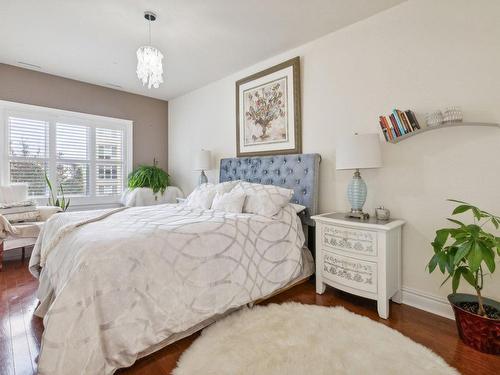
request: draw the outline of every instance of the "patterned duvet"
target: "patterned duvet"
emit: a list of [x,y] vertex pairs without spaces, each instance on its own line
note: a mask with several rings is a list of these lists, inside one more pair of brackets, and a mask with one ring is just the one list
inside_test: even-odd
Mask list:
[[[305,236],[293,207],[288,206],[272,219],[251,214],[234,214],[210,210],[190,209],[182,205],[167,205],[128,208],[103,217],[104,211],[87,211],[56,215],[47,222],[37,242],[30,261],[30,271],[40,279],[38,294],[41,303],[35,314],[44,317],[44,330],[38,368],[40,374],[111,374],[118,368],[129,366],[148,349],[217,315],[273,293],[301,274],[303,266],[302,251]],[[45,265],[39,274],[41,259]]]

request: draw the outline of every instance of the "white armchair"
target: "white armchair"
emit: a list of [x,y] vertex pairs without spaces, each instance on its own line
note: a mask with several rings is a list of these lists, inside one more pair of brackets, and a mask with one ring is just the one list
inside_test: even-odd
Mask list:
[[0,186],[0,270],[2,269],[3,253],[8,250],[22,249],[22,259],[24,259],[26,247],[33,246],[37,240],[38,234],[44,222],[54,214],[61,211],[61,208],[52,206],[36,206],[34,202],[28,198],[28,186],[25,184],[14,184],[7,186]]

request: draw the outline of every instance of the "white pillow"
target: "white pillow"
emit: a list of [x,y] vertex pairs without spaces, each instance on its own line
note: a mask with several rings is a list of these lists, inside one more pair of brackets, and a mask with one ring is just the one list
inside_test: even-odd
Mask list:
[[28,185],[23,183],[15,183],[5,186],[0,186],[0,203],[11,203],[24,201],[28,201]]
[[213,200],[211,209],[222,211],[234,213],[241,213],[242,211],[244,202],[245,202],[246,195],[243,191],[233,190],[226,193],[221,192],[217,192]]
[[241,182],[234,190],[238,191],[242,191],[247,195],[243,209],[243,212],[249,213],[253,213],[264,216],[271,217],[277,214],[283,207],[287,205],[293,195],[293,190],[271,185],[265,185],[245,182]]
[[214,186],[217,192],[225,193],[229,192],[242,181],[238,180],[235,180],[237,181],[228,181],[220,183]]
[[186,199],[186,206],[192,208],[210,209],[214,197],[216,193],[215,185],[209,183],[203,184],[197,187]]
[[290,203],[290,204],[295,210],[297,214],[301,212],[306,209],[306,206],[300,205],[301,204]]

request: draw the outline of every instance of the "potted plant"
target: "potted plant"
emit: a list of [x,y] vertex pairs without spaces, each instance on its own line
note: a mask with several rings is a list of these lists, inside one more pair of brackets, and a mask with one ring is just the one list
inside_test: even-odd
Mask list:
[[145,166],[147,165],[140,166],[129,174],[128,179],[128,187],[132,190],[136,188],[143,188],[143,187],[152,189],[156,199],[158,199],[156,195],[159,191],[162,195],[166,189],[168,185],[169,179],[169,175],[162,169],[156,166],[156,161],[153,166]]
[[[447,297],[453,308],[459,334],[464,343],[481,351],[494,354],[500,354],[500,303],[482,296],[481,292],[487,275],[495,272],[496,266],[495,261],[496,255],[500,256],[500,238],[485,229],[489,226],[497,230],[500,225],[500,217],[489,213],[465,202],[450,199],[448,200],[459,204],[453,211],[453,215],[469,212],[473,215],[473,224],[467,224],[455,219],[447,218],[457,227],[439,229],[433,242],[434,254],[427,265],[430,274],[437,268],[447,276],[441,285],[451,279],[453,293]],[[456,293],[462,278],[476,290],[476,295]]]
[[48,206],[54,206],[59,207],[63,210],[61,211],[66,211],[68,208],[70,204],[70,198],[66,199],[64,193],[63,185],[61,184],[60,183],[59,188],[61,192],[61,198],[57,197],[57,192],[54,192],[54,190],[50,181],[46,173],[45,174],[45,180],[50,192],[48,202]]

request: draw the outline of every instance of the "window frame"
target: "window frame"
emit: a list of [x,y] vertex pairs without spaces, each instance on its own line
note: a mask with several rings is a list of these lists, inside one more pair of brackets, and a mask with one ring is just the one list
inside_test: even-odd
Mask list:
[[[96,174],[99,163],[96,157],[95,128],[123,129],[123,170],[122,175],[123,189],[126,188],[128,174],[133,170],[133,121],[122,119],[45,107],[14,102],[0,100],[0,184],[5,185],[10,183],[8,128],[8,118],[12,116],[17,117],[47,121],[49,125],[49,143],[48,148],[49,178],[54,187],[56,183],[56,168],[57,162],[62,160],[57,158],[56,149],[56,123],[61,123],[87,126],[91,128],[89,146],[90,161],[89,166],[89,176],[90,196],[71,196],[70,208],[76,209],[91,206],[115,205],[120,203],[120,194],[101,196],[96,196]],[[47,205],[47,197],[34,197],[38,204]]]

